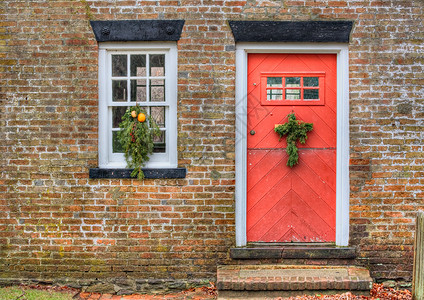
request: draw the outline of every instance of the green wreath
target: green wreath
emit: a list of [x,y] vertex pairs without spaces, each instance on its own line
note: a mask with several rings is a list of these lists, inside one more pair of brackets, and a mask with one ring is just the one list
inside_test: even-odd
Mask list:
[[119,126],[122,129],[117,133],[117,137],[123,149],[128,168],[134,168],[131,174],[131,177],[136,177],[141,180],[144,179],[144,174],[142,168],[149,159],[149,155],[153,153],[154,145],[154,137],[160,136],[161,132],[159,128],[151,116],[147,115],[146,111],[137,105],[128,107]]
[[298,141],[302,144],[306,144],[307,133],[313,129],[313,124],[304,122],[296,119],[295,115],[296,114],[292,113],[287,116],[288,118],[288,123],[278,125],[274,130],[280,135],[280,141],[283,136],[287,135],[286,142],[287,140],[287,145],[286,152],[289,157],[287,162],[287,166],[292,167],[297,164],[299,159],[298,150],[296,143]]

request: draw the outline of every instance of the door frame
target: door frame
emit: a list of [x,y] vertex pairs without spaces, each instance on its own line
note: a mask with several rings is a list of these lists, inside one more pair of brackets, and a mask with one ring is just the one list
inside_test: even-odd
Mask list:
[[324,54],[333,53],[337,55],[337,153],[336,184],[336,246],[348,246],[349,238],[349,191],[350,187],[349,180],[349,66],[348,45],[336,43],[236,43],[236,77],[235,81],[236,117],[236,140],[235,151],[236,175],[235,204],[236,246],[241,247],[247,245],[246,228],[247,168],[247,97],[248,53],[301,53]]

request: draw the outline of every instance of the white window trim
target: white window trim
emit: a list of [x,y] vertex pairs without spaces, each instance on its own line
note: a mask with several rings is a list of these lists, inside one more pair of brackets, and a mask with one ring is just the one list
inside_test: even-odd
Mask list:
[[240,247],[247,245],[246,230],[246,197],[247,175],[247,77],[248,53],[337,53],[337,168],[336,191],[336,246],[348,246],[349,238],[349,128],[349,67],[348,44],[330,43],[323,44],[317,43],[236,43],[236,89],[236,188],[235,192],[236,200],[236,245]]
[[111,51],[135,52],[139,51],[152,53],[157,52],[165,53],[166,69],[166,97],[169,107],[169,109],[165,119],[167,131],[166,137],[167,151],[165,154],[161,153],[151,155],[151,159],[146,163],[145,167],[150,168],[173,168],[177,167],[177,46],[175,42],[107,42],[105,43],[99,43],[99,132],[99,168],[126,168],[127,166],[123,155],[111,154],[111,135],[110,112],[108,102],[110,97],[108,77],[110,70],[108,67],[108,57]]

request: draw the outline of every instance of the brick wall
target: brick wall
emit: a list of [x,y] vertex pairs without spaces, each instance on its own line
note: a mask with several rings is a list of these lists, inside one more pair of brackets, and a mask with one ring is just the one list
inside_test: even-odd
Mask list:
[[[235,63],[234,42],[227,20],[355,20],[350,46],[351,222],[351,245],[359,247],[359,263],[369,266],[375,278],[411,280],[414,220],[417,210],[424,210],[423,99],[423,1],[326,1],[247,0],[113,1],[37,1],[3,0],[0,6],[1,142],[0,213],[0,276],[4,281],[20,278],[89,284],[108,278],[138,279],[119,282],[122,287],[141,290],[149,284],[179,288],[188,283],[200,283],[215,278],[216,264],[228,262],[228,248],[234,245],[235,131],[235,106],[234,93]],[[98,109],[97,45],[88,20],[116,20],[120,19],[185,19],[182,36],[178,44],[178,146],[179,167],[187,167],[187,178],[166,180],[88,179],[88,168],[97,167]]]

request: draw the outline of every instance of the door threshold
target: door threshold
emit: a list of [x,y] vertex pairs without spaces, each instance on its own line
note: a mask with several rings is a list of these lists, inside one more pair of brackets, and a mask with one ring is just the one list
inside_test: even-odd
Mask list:
[[340,247],[336,246],[332,243],[311,243],[311,245],[307,243],[251,243],[245,247],[230,248],[230,257],[237,260],[248,259],[356,259],[356,249],[352,247]]

